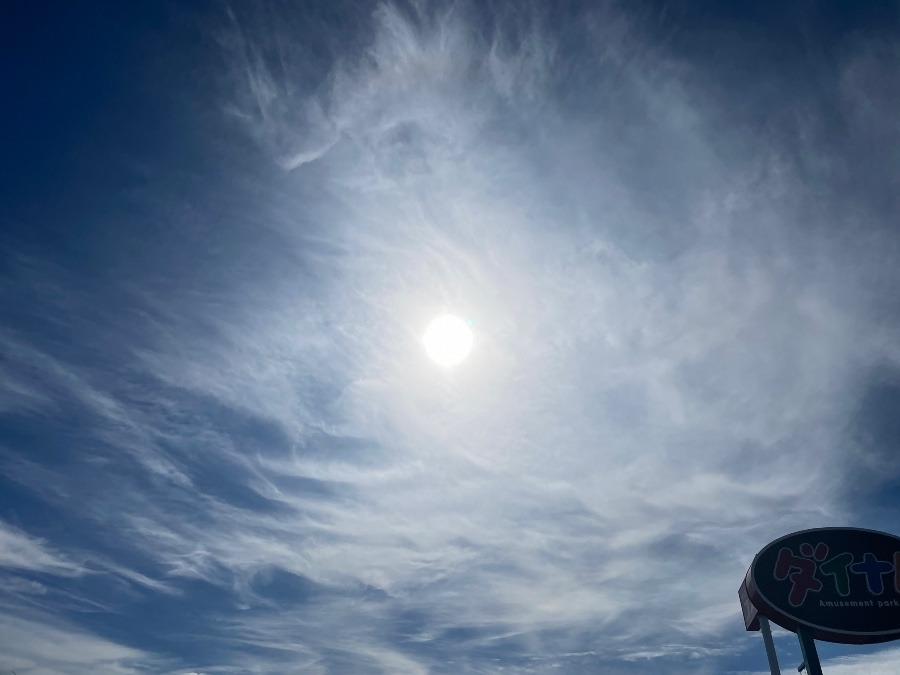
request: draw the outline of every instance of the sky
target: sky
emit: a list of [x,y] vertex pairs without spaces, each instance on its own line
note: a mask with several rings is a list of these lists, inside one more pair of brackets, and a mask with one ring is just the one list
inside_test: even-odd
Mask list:
[[[640,673],[753,675],[767,671],[761,638],[744,630],[737,590],[756,551],[787,532],[813,527],[857,526],[897,533],[900,514],[900,154],[900,3],[876,2],[401,0],[96,2],[5,3],[0,12],[0,432],[0,673],[309,673],[313,674]],[[900,647],[818,645],[827,675],[896,674]],[[470,356],[451,368],[431,362],[421,341],[430,320],[447,312],[468,321],[475,338]],[[776,644],[786,673],[802,660],[794,635],[776,629]]]

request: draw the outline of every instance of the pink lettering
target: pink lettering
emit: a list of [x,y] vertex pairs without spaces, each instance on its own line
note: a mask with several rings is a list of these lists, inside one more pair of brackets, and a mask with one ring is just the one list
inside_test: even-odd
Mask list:
[[[785,547],[779,551],[773,576],[778,580],[790,578],[792,585],[788,600],[792,606],[797,607],[803,604],[809,591],[817,592],[822,589],[822,582],[815,578],[816,564],[810,559],[797,556],[789,549]],[[810,554],[813,549],[810,545]]]

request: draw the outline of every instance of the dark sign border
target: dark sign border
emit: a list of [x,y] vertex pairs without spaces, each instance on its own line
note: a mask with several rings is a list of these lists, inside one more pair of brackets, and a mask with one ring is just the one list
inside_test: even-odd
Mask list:
[[810,533],[825,532],[850,531],[875,535],[897,541],[900,548],[900,537],[880,531],[849,527],[828,527],[824,528],[814,528],[793,532],[771,542],[761,549],[754,558],[744,582],[746,589],[747,597],[760,614],[787,630],[794,632],[801,628],[809,630],[813,638],[830,642],[850,644],[873,644],[900,639],[900,625],[895,630],[874,632],[862,632],[841,630],[809,623],[789,614],[782,608],[767,599],[760,590],[756,581],[757,565],[762,555],[786,540]]

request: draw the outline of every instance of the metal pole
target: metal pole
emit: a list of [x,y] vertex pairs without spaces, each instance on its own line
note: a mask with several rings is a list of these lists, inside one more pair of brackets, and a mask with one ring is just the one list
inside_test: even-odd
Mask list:
[[799,628],[797,632],[806,669],[808,675],[823,675],[813,636],[804,628]]
[[765,617],[759,616],[760,630],[762,634],[771,675],[781,675],[769,622]]

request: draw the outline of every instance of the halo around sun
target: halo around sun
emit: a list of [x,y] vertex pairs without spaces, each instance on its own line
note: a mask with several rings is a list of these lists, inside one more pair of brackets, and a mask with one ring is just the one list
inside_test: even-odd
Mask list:
[[474,341],[474,336],[468,324],[460,318],[449,314],[440,317],[431,322],[423,337],[423,343],[428,354],[434,361],[440,365],[448,367],[456,364],[463,360],[470,352]]

